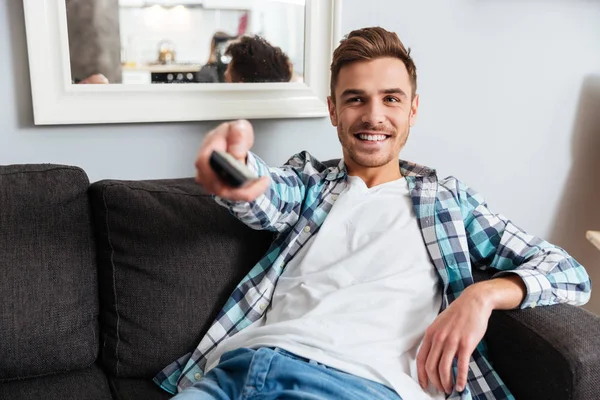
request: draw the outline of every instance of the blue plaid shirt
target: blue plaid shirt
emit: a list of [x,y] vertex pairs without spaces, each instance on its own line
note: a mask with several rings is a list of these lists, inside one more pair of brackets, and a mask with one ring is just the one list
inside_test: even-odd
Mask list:
[[[518,274],[526,284],[527,294],[520,308],[566,303],[577,305],[585,304],[590,298],[591,283],[585,269],[563,250],[524,232],[507,219],[490,211],[481,195],[453,177],[438,180],[435,170],[400,160],[401,173],[407,181],[414,208],[428,252],[443,284],[442,311],[458,297],[466,287],[473,283],[472,266],[499,271],[495,276]],[[248,155],[247,165],[260,176],[270,175],[272,182],[268,191],[253,202],[231,202],[216,197],[217,202],[226,207],[239,219],[252,228],[259,230],[270,230],[278,233],[268,252],[238,285],[195,350],[172,363],[154,378],[155,382],[170,393],[175,393],[195,383],[203,376],[208,356],[222,341],[247,327],[262,317],[269,305],[277,282],[286,265],[319,229],[337,198],[347,186],[347,171],[342,160],[336,167],[328,167],[316,160],[306,151],[294,156],[282,168],[271,168],[253,154]],[[467,387],[462,393],[452,392],[449,399],[514,399],[488,361],[485,343],[481,341],[470,360]]]

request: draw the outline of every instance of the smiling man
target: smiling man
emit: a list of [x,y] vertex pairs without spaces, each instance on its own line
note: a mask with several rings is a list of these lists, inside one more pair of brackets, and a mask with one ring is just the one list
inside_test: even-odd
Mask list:
[[[561,249],[520,230],[507,219],[490,211],[479,193],[454,178],[439,179],[433,169],[398,159],[418,112],[416,65],[397,35],[380,28],[366,28],[351,32],[335,51],[331,68],[331,95],[328,101],[331,121],[342,145],[343,158],[336,166],[322,164],[305,151],[294,156],[281,168],[271,168],[252,153],[253,131],[247,120],[222,124],[206,136],[196,160],[197,181],[240,220],[252,228],[270,230],[278,233],[269,251],[238,286],[194,352],[167,367],[154,380],[167,390],[180,393],[176,399],[446,399],[513,399],[509,391],[491,367],[482,341],[492,310],[552,305],[557,303],[584,304],[590,297],[590,281],[583,267]],[[217,178],[208,164],[212,150],[228,151],[262,178],[241,188],[228,187]],[[498,273],[489,281],[473,284],[472,268],[491,268]]]
[[351,63],[342,68],[343,63],[333,64],[332,95],[328,100],[332,124],[337,127],[338,136],[343,149],[345,165],[350,175],[360,176],[369,187],[402,178],[398,162],[398,155],[408,139],[410,128],[416,119],[419,97],[415,94],[416,72],[414,65],[408,64],[408,72],[403,59],[392,57],[370,58],[368,54],[364,54],[365,61]]

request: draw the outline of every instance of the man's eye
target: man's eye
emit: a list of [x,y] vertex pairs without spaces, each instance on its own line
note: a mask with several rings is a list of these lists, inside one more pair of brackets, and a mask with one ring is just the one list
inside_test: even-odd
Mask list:
[[401,101],[397,98],[392,96],[389,96],[385,98],[385,101],[395,103],[399,102]]
[[362,99],[358,97],[354,97],[356,98],[351,98],[346,102],[351,103],[357,103],[362,102]]

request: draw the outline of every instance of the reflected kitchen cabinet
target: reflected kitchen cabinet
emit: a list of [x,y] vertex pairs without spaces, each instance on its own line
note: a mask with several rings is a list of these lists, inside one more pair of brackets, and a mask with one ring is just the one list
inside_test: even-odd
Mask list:
[[122,84],[179,83],[193,83],[198,82],[198,73],[202,66],[198,64],[175,64],[159,65],[129,66],[124,65],[122,69]]

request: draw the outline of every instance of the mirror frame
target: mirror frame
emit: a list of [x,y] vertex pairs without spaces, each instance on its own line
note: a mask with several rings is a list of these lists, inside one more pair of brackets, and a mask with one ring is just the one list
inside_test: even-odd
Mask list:
[[24,0],[24,5],[34,116],[34,124],[40,125],[127,123],[218,120],[237,119],[324,117],[328,115],[326,100],[329,91],[330,64],[333,51],[341,38],[341,0],[306,0],[305,19],[305,66],[303,83],[246,83],[228,84],[224,83],[141,85],[110,84],[106,85],[76,85],[71,83],[65,0]]

